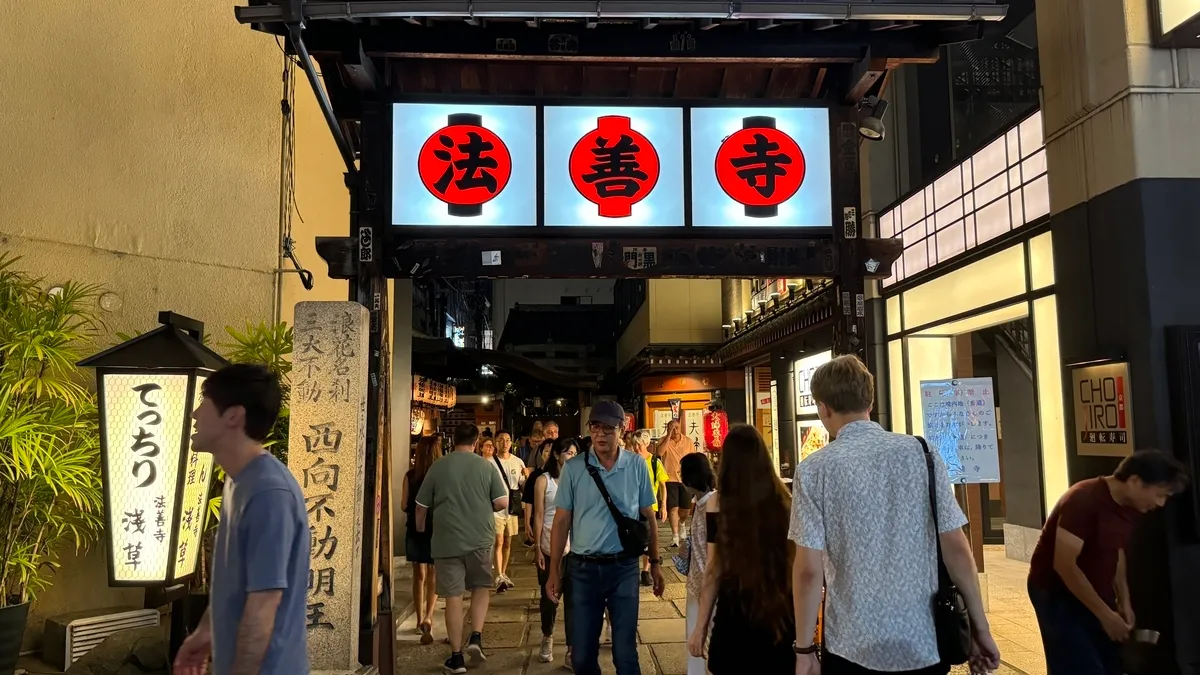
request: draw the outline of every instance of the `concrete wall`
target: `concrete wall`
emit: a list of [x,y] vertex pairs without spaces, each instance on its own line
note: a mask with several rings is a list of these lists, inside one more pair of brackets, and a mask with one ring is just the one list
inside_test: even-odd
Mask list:
[[[296,86],[296,184],[303,223],[296,216],[293,233],[301,261],[318,275],[316,292],[304,293],[295,274],[277,285],[279,225],[281,53],[273,40],[234,22],[230,3],[150,4],[121,0],[98,6],[69,3],[0,3],[1,88],[8,94],[0,108],[0,239],[0,251],[21,256],[20,268],[45,277],[48,285],[69,280],[102,285],[117,296],[120,306],[103,316],[112,332],[152,328],[159,310],[172,310],[203,320],[221,342],[224,327],[290,318],[297,300],[344,299],[346,283],[329,281],[311,245],[315,233],[345,233],[348,204],[332,142],[302,74]],[[141,606],[143,591],[108,589],[103,545],[82,556],[67,551],[52,585],[32,608],[24,649],[39,647],[44,618],[68,611],[119,605]]]
[[592,298],[592,304],[613,304],[615,279],[599,279],[551,280],[545,279],[510,279],[494,281],[492,301],[492,326],[497,345],[502,335],[509,311],[515,304],[543,304],[558,305],[564,296],[586,296]]

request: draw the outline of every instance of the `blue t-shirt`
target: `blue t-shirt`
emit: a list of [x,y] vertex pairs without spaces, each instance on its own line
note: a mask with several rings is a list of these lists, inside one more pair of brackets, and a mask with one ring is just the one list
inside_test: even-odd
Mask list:
[[277,610],[271,639],[260,670],[261,675],[306,675],[309,671],[305,619],[310,557],[310,535],[304,497],[299,485],[285,465],[268,453],[251,461],[238,475],[235,482],[227,478],[221,518],[214,547],[210,611],[213,635],[213,675],[229,675],[233,665],[238,631],[248,594],[259,591],[282,590],[283,594]]
[[555,507],[573,512],[570,543],[572,553],[584,555],[604,555],[621,553],[623,549],[615,521],[594,481],[584,465],[585,460],[597,468],[604,484],[618,510],[627,517],[639,519],[641,509],[652,507],[657,502],[651,487],[645,460],[639,454],[619,450],[618,458],[611,471],[604,468],[589,451],[570,460],[564,465],[558,484]]

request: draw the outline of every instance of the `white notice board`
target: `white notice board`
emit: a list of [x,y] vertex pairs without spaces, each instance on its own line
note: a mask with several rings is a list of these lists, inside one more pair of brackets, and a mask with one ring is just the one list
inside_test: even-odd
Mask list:
[[952,483],[997,483],[1000,479],[994,387],[991,377],[920,382],[921,400],[925,437],[932,450],[939,452],[944,460]]

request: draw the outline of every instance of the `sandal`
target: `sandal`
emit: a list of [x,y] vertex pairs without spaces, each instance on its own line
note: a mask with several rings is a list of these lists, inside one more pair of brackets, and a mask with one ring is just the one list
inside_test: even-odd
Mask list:
[[431,622],[426,621],[418,626],[421,632],[420,644],[425,645],[433,644],[432,627]]

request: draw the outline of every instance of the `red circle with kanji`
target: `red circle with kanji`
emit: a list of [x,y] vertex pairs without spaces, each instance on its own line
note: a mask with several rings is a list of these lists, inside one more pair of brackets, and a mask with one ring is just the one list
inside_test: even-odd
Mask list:
[[423,145],[418,156],[418,173],[423,186],[438,199],[453,206],[474,206],[486,203],[500,194],[511,177],[512,161],[508,148],[500,137],[488,128],[469,124],[455,124],[443,127],[429,137]]
[[660,175],[659,157],[652,143],[643,134],[631,128],[631,121],[629,117],[612,115],[597,118],[597,127],[580,138],[572,150],[569,161],[569,173],[575,188],[585,199],[597,205],[599,216],[607,218],[624,218],[632,215],[632,205],[646,198],[654,188]]
[[716,155],[715,170],[717,180],[722,189],[731,199],[745,206],[777,206],[794,196],[803,182],[806,172],[805,158],[799,146],[791,136],[777,128],[756,127],[739,130],[724,140]]

